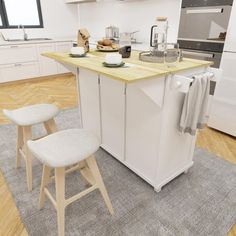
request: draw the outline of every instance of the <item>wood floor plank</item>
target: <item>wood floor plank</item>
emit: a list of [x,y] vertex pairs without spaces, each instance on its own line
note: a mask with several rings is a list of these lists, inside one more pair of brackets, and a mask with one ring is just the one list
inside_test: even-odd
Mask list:
[[[12,109],[31,104],[43,103],[47,102],[51,103],[55,103],[62,109],[77,106],[78,102],[75,77],[69,73],[69,75],[56,77],[49,77],[45,79],[34,80],[22,82],[0,85],[0,125],[10,123],[3,115],[1,111],[3,109]],[[0,171],[0,236],[6,236],[4,235],[28,236],[27,232],[23,224],[15,204],[2,173]],[[207,128],[199,132],[197,142],[197,146],[205,149],[232,163],[236,164],[236,139],[230,136],[212,129]],[[227,235],[229,236],[236,236],[236,224]]]

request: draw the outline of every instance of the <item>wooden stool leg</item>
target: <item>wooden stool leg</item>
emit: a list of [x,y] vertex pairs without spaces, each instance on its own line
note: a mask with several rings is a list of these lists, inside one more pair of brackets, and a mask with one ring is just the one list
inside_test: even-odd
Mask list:
[[31,154],[28,149],[27,145],[27,141],[31,139],[31,126],[24,126],[23,129],[24,148],[25,157],[26,165],[26,169],[27,181],[28,191],[32,191],[32,158]]
[[44,126],[48,134],[53,134],[51,133],[57,132],[57,127],[54,119],[53,118],[49,120],[45,122],[44,121]]
[[20,149],[24,148],[23,147],[23,130],[21,126],[17,126],[17,138],[16,153],[16,167],[17,169],[20,165],[20,157],[21,159]]
[[50,181],[50,176],[51,168],[45,165],[44,164],[43,169],[41,184],[40,191],[39,205],[39,209],[42,209],[44,207],[45,199],[45,194],[44,189],[48,184]]
[[80,170],[86,167],[86,163],[83,159],[83,161],[80,161],[79,164],[79,168]]
[[90,156],[90,157],[86,159],[86,161],[90,170],[91,171],[96,182],[103,197],[106,204],[108,208],[110,213],[112,214],[114,213],[112,205],[110,200],[105,186],[101,175],[97,165],[96,160],[94,156]]
[[65,208],[66,204],[65,199],[65,168],[56,168],[55,171],[55,175],[56,193],[57,213],[58,225],[58,235],[60,236],[64,236],[65,230]]

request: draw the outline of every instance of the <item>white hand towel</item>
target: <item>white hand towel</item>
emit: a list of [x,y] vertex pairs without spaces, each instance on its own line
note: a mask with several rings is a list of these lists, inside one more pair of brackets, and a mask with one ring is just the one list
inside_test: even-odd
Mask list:
[[194,81],[187,94],[186,95],[183,106],[180,122],[180,131],[194,136],[196,134],[196,130],[204,127],[207,121],[206,112],[208,104],[209,97],[210,85],[211,73],[205,73],[205,74],[194,76]]

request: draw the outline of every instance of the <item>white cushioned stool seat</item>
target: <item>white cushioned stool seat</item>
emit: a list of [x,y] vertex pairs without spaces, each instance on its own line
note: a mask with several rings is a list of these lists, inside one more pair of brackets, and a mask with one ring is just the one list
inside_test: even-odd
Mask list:
[[29,149],[35,157],[48,166],[55,168],[64,167],[75,164],[87,158],[98,150],[100,145],[100,142],[96,135],[86,130],[82,129],[68,129],[70,130],[59,131],[41,139],[35,141],[31,141],[31,140],[27,142]]
[[7,117],[14,123],[20,126],[29,126],[44,122],[45,121],[49,120],[54,117],[59,113],[59,111],[58,107],[52,104],[35,104],[37,105],[32,105],[13,110],[2,110],[6,117]]

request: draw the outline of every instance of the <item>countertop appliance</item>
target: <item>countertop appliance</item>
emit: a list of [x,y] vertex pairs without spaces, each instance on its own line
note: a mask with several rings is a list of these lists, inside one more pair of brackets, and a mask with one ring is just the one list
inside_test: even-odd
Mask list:
[[236,0],[233,5],[229,24],[225,43],[222,59],[220,66],[223,72],[221,80],[217,85],[214,97],[213,98],[213,102],[211,110],[210,118],[208,124],[211,127],[229,134],[236,137],[236,67],[235,69],[236,63],[236,30],[235,26],[236,18]]
[[113,25],[106,27],[105,31],[106,37],[106,38],[111,39],[119,39],[119,28],[115,26],[111,26]]
[[213,67],[219,68],[223,50],[225,38],[227,30],[232,7],[233,0],[219,0],[215,1],[211,0],[183,0],[182,3],[178,41],[185,57],[214,61]]

